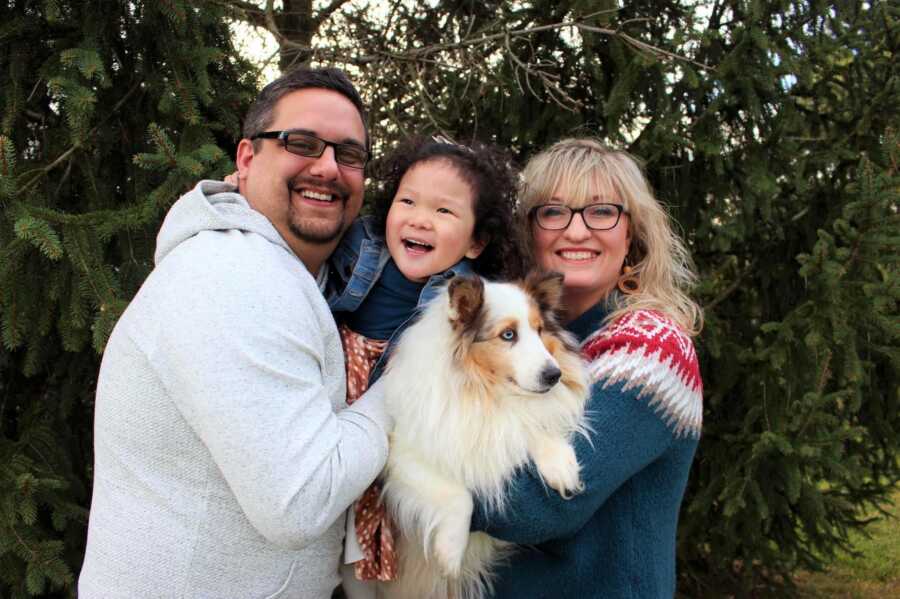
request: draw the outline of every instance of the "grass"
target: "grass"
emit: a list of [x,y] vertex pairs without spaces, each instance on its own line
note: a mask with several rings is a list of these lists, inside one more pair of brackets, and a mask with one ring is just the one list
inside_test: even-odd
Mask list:
[[852,535],[853,546],[861,555],[857,557],[842,555],[823,572],[798,574],[795,579],[801,591],[800,596],[806,599],[879,599],[900,598],[900,489],[893,494],[894,506],[888,506],[893,518],[883,519],[872,523],[868,528],[871,538],[861,534]]

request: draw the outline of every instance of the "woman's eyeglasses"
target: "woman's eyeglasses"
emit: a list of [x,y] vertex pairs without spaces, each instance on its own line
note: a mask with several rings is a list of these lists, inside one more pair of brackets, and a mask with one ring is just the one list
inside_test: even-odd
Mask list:
[[561,204],[545,204],[536,206],[530,210],[529,215],[536,222],[538,226],[546,230],[562,230],[567,228],[571,222],[574,214],[580,213],[587,228],[593,230],[606,230],[613,229],[618,223],[622,213],[627,213],[622,205],[610,203],[595,203],[577,209]]
[[359,169],[364,168],[369,158],[369,152],[360,146],[353,144],[344,144],[327,141],[310,134],[294,131],[269,131],[254,135],[251,139],[278,139],[283,143],[284,149],[291,153],[306,157],[319,158],[324,152],[326,147],[331,146],[334,150],[335,162],[348,167]]

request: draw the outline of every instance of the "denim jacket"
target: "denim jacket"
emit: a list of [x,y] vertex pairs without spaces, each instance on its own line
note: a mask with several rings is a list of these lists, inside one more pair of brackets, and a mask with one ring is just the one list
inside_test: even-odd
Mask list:
[[[369,215],[355,220],[344,236],[329,260],[329,276],[326,297],[332,312],[353,312],[358,308],[374,287],[390,257],[384,238],[375,231],[374,219]],[[384,365],[401,332],[413,322],[415,318],[449,280],[458,275],[473,275],[474,271],[471,260],[465,258],[445,271],[432,275],[426,283],[419,297],[415,313],[394,332],[388,341],[388,347],[373,369],[369,381],[370,385],[380,376]]]

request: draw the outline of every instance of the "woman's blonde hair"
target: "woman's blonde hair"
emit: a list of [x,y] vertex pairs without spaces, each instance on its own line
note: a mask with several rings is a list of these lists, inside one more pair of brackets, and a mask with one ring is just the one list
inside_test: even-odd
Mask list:
[[629,216],[630,247],[624,262],[634,270],[629,274],[639,277],[640,287],[635,294],[622,294],[622,300],[607,319],[612,320],[628,312],[644,309],[657,310],[667,315],[689,334],[696,335],[702,327],[702,312],[700,306],[687,295],[697,278],[692,261],[683,240],[674,232],[670,217],[654,196],[638,160],[626,152],[612,149],[597,140],[589,138],[573,138],[559,141],[530,160],[523,171],[516,220],[524,245],[522,249],[529,263],[534,264],[533,239],[529,214],[534,206],[545,203],[557,193],[564,192],[566,201],[576,207],[594,203],[598,190],[613,190],[615,202],[621,202]]

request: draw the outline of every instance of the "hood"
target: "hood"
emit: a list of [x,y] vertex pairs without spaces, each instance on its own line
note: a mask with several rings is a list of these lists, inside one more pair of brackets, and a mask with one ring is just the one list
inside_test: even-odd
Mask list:
[[293,255],[292,251],[267,218],[252,208],[244,197],[238,193],[235,186],[221,181],[203,180],[173,204],[165,218],[158,235],[154,263],[159,264],[171,251],[184,241],[203,231],[221,231],[234,229],[259,234],[271,242],[284,248]]

